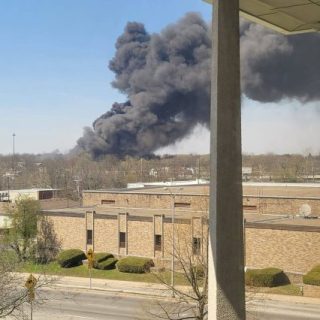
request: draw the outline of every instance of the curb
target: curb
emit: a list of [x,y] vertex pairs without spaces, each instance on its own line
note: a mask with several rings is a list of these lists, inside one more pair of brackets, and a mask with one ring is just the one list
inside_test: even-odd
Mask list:
[[287,302],[293,302],[303,304],[319,304],[320,306],[320,299],[318,298],[311,297],[305,296],[283,295],[279,294],[257,293],[254,296],[253,300],[255,300],[255,298],[260,299],[276,301],[282,302],[280,301]]
[[[69,288],[85,290],[91,291],[110,292],[123,294],[138,295],[146,297],[154,298],[173,299],[167,289],[156,289],[163,292],[146,292],[131,290],[113,288],[109,288],[95,287],[89,288],[88,286],[67,284],[56,284],[53,286],[60,288]],[[303,304],[320,304],[320,299],[311,297],[301,296],[274,294],[256,293],[253,300],[259,299],[264,300],[268,300],[282,302],[280,301],[287,302],[293,302]],[[140,289],[143,290],[143,288]]]
[[123,289],[109,288],[93,287],[89,288],[89,286],[76,285],[68,284],[55,284],[54,287],[57,287],[61,289],[65,288],[69,288],[85,290],[91,291],[110,292],[118,293],[123,294],[139,295],[147,297],[156,298],[171,298],[170,294],[166,294],[167,289],[157,289],[159,290],[163,290],[163,293],[159,292],[158,294],[154,292],[150,293],[151,292],[146,292],[130,290]]

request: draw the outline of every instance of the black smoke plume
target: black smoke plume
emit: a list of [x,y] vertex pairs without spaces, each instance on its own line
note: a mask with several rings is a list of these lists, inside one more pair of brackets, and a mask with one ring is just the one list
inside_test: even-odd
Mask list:
[[[128,23],[123,34],[117,39],[115,56],[110,62],[109,67],[115,74],[113,86],[129,97],[126,103],[114,103],[111,109],[93,122],[93,129],[86,127],[83,137],[78,140],[78,146],[96,157],[105,154],[143,156],[151,154],[159,148],[173,143],[189,134],[198,123],[209,127],[210,94],[211,42],[210,26],[198,15],[191,12],[175,24],[170,25],[158,34],[148,34],[143,25],[139,23]],[[242,89],[244,94],[252,99],[264,102],[279,101],[283,99],[295,99],[305,102],[320,99],[320,34],[298,35],[287,37],[268,30],[258,25],[242,21],[240,26],[242,79]]]
[[313,33],[285,36],[279,33],[274,32],[260,25],[243,21],[240,26],[241,36],[241,47],[242,89],[244,94],[251,99],[263,102],[275,102],[285,99],[296,99],[303,103],[307,102],[320,100],[320,33]]

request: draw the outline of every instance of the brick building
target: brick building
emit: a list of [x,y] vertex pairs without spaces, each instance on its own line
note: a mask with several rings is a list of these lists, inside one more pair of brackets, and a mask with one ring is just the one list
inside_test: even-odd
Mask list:
[[175,188],[170,189],[170,193],[157,188],[153,189],[114,191],[83,191],[83,204],[81,208],[50,210],[44,210],[43,213],[53,221],[55,230],[61,240],[64,248],[81,248],[85,250],[92,248],[98,252],[104,251],[123,256],[128,255],[151,257],[158,259],[169,259],[172,246],[172,228],[174,215],[175,245],[181,244],[181,248],[189,248],[195,254],[201,254],[207,228],[208,200],[206,193],[207,187],[197,193],[191,193],[187,190],[178,194],[173,194]]
[[[193,254],[200,254],[204,250],[203,245],[206,241],[208,205],[208,185],[185,186],[180,190],[176,187],[164,189],[158,187],[137,189],[113,190],[92,190],[83,192],[83,204],[82,208],[43,210],[44,214],[50,217],[64,248],[79,248],[86,250],[91,247],[97,252],[104,251],[123,256],[130,255],[151,257],[157,260],[166,260],[171,258],[172,238],[172,218],[174,209],[175,244],[187,249],[192,250]],[[308,184],[263,184],[245,183],[243,201],[245,215],[246,265],[250,267],[280,267],[287,271],[298,272],[305,272],[315,264],[320,263],[320,218],[320,186]],[[306,220],[305,215],[314,218]]]

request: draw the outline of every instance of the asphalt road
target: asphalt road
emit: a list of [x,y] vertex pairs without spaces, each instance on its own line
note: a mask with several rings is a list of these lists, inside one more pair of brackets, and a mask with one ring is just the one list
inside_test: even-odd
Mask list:
[[[102,291],[72,290],[47,290],[41,294],[42,298],[49,299],[41,305],[35,306],[33,314],[33,320],[77,320],[81,319],[96,320],[139,320],[154,319],[149,312],[160,312],[159,307],[153,298],[144,297],[136,295],[119,294]],[[248,320],[307,320],[320,319],[320,304],[308,304],[266,300],[267,301],[260,300],[251,303],[248,312]]]

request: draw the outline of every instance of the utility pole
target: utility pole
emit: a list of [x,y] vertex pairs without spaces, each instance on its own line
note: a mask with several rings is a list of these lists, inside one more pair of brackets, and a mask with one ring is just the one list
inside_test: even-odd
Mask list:
[[16,136],[14,132],[12,135],[12,171],[14,174],[15,170],[15,136]]
[[179,188],[173,192],[172,192],[170,188],[165,187],[164,190],[168,191],[171,197],[172,201],[172,207],[171,205],[172,213],[172,221],[171,225],[172,229],[172,246],[171,269],[171,280],[172,298],[176,297],[175,296],[175,249],[175,200],[177,193],[175,192],[183,190],[183,188]]

